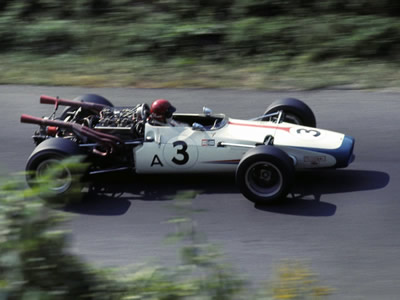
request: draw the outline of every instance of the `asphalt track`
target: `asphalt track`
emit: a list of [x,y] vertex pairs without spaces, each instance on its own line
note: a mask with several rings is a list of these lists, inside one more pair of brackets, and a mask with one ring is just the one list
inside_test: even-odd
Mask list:
[[175,229],[165,222],[177,213],[171,208],[174,196],[178,190],[196,190],[200,192],[193,200],[193,207],[202,211],[193,215],[198,230],[207,234],[209,241],[219,245],[237,271],[255,281],[267,279],[279,262],[285,259],[305,260],[318,275],[321,283],[336,289],[330,299],[400,299],[400,133],[400,94],[385,92],[366,92],[346,90],[321,90],[302,92],[277,92],[189,89],[180,90],[134,89],[89,89],[58,87],[0,86],[0,138],[0,164],[2,169],[11,172],[23,170],[27,158],[34,146],[30,138],[36,126],[18,123],[22,112],[41,117],[51,112],[51,106],[38,104],[40,94],[70,98],[87,93],[101,94],[117,105],[132,105],[160,98],[170,99],[180,112],[200,112],[204,105],[233,117],[246,119],[260,115],[273,100],[285,97],[296,97],[305,101],[313,108],[319,127],[346,133],[356,138],[356,160],[349,168],[341,170],[299,173],[293,190],[297,198],[281,206],[263,207],[255,206],[239,193],[232,178],[202,176],[198,177],[137,179],[127,178],[108,187],[117,193],[87,195],[84,203],[66,208],[75,215],[70,225],[72,232],[72,250],[98,265],[115,266],[133,265],[148,262],[171,263],[177,256],[174,246],[165,246],[164,237]]

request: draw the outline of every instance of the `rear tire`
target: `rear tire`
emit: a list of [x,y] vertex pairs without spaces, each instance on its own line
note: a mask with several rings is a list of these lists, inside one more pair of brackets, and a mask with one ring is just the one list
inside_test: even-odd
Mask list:
[[102,96],[95,94],[84,94],[86,95],[79,96],[72,100],[77,101],[84,102],[88,102],[92,103],[105,105],[110,107],[114,107],[114,105],[107,99]]
[[286,122],[295,124],[302,125],[309,127],[316,127],[316,119],[314,114],[310,107],[302,101],[294,98],[288,98],[275,101],[268,107],[264,113],[265,115],[268,114],[280,111],[281,110],[285,113],[283,121]]
[[63,203],[64,204],[79,199],[82,186],[80,179],[84,172],[84,168],[78,159],[71,162],[65,160],[72,156],[81,154],[78,147],[73,141],[61,139],[48,139],[41,143],[33,152],[29,158],[26,167],[26,177],[28,185],[32,188],[39,188],[39,196],[51,202]]
[[[92,103],[105,105],[110,107],[114,107],[114,105],[107,99],[99,95],[93,94],[86,94],[77,97],[73,99],[74,101],[87,102]],[[76,110],[76,108],[67,106],[63,111],[59,119],[61,120],[65,120],[70,114],[72,112]]]
[[54,177],[50,178],[52,182],[48,187],[48,192],[54,195],[61,195],[66,193],[72,188],[73,184],[72,174],[71,170],[67,167],[63,165],[62,161],[67,157],[58,152],[49,150],[48,151],[40,152],[28,161],[26,169],[28,173],[27,178],[28,183],[31,187],[35,187],[41,184],[46,177],[53,168],[57,168],[57,171],[55,171]]
[[236,173],[236,182],[241,192],[246,198],[255,203],[264,205],[275,204],[284,200],[292,184],[294,177],[294,167],[293,162],[287,154],[281,150],[272,146],[260,146],[248,151],[239,163]]

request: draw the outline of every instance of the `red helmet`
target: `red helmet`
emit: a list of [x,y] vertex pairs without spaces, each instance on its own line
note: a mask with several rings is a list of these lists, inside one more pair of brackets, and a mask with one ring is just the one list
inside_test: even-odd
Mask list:
[[164,99],[158,99],[153,102],[151,106],[150,111],[152,118],[161,122],[166,122],[166,119],[171,118],[173,113],[176,111],[176,108],[170,104],[170,102]]

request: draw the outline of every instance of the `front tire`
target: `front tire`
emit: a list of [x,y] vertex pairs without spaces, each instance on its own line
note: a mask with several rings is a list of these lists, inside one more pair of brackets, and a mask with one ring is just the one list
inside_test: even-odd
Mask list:
[[283,111],[284,115],[283,121],[286,122],[309,127],[316,127],[316,119],[314,114],[310,107],[302,101],[294,98],[288,98],[275,101],[268,107],[264,113],[264,115],[269,114],[280,111]]
[[239,163],[236,173],[236,181],[240,190],[245,197],[254,203],[266,205],[271,204],[275,204],[282,201],[288,193],[293,181],[294,175],[294,167],[292,159],[286,153],[279,149],[272,146],[260,146],[248,151]]

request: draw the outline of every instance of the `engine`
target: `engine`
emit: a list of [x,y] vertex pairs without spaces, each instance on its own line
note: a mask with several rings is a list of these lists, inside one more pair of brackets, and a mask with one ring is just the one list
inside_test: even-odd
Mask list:
[[146,120],[149,115],[149,108],[147,104],[140,104],[134,107],[119,108],[109,107],[102,109],[99,114],[99,119],[96,124],[95,129],[108,132],[114,134],[121,136],[126,136],[126,138],[142,138],[144,135],[144,124]]

